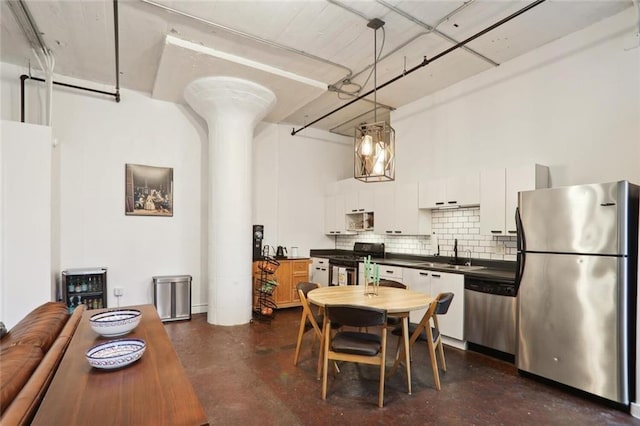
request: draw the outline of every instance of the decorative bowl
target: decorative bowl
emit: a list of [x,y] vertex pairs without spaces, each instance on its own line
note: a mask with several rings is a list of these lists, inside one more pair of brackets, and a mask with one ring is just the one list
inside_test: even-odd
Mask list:
[[108,342],[99,344],[89,349],[86,353],[86,358],[89,364],[93,367],[101,369],[114,369],[126,366],[136,361],[141,358],[146,348],[145,341],[138,339],[118,339]]
[[124,335],[130,332],[137,327],[141,320],[141,311],[134,309],[124,309],[120,310],[112,310],[95,314],[90,317],[90,325],[95,332],[106,337],[112,337]]

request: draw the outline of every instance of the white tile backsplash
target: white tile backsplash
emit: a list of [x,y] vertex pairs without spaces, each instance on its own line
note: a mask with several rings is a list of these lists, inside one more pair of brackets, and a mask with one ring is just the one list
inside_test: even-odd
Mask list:
[[490,236],[480,235],[480,218],[479,207],[472,207],[453,210],[432,210],[432,236],[393,236],[377,235],[370,231],[359,233],[355,235],[336,236],[336,249],[352,250],[355,242],[384,242],[386,251],[396,253],[421,255],[425,256],[435,254],[439,244],[441,256],[453,256],[454,239],[458,239],[458,257],[468,256],[467,250],[471,250],[471,257],[484,259],[516,261],[516,236]]

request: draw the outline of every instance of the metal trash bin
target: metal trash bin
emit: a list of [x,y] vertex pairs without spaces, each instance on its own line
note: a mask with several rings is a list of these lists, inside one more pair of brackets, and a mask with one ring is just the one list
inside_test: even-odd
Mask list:
[[163,322],[181,320],[191,320],[191,285],[192,277],[189,275],[170,275],[168,276],[153,276],[154,290],[154,303],[160,318]]

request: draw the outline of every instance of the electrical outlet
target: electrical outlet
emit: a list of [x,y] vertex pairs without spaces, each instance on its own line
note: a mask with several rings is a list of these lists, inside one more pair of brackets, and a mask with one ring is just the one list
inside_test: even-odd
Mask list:
[[498,242],[496,246],[496,251],[495,249],[496,254],[504,254],[505,252],[505,247],[504,243]]
[[115,288],[114,289],[114,296],[119,297],[123,295],[123,288],[117,287]]

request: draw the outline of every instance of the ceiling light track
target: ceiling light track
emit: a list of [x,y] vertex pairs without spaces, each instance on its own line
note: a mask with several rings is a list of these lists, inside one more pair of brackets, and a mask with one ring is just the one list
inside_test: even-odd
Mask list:
[[179,10],[171,7],[148,0],[138,0],[141,2],[180,16],[214,27],[229,33],[273,47],[306,57],[313,60],[339,68],[347,71],[347,75],[340,80],[349,79],[353,73],[351,69],[343,65],[301,50],[288,46],[260,37],[219,24]]
[[484,29],[436,55],[428,60],[426,55],[421,63],[397,76],[379,86],[372,89],[356,98],[312,121],[299,129],[292,129],[291,133],[292,137],[301,131],[326,118],[373,93],[377,90],[381,89],[412,73],[445,56],[472,41],[510,21],[528,11],[545,2],[547,0],[537,0],[522,8],[510,15]]

